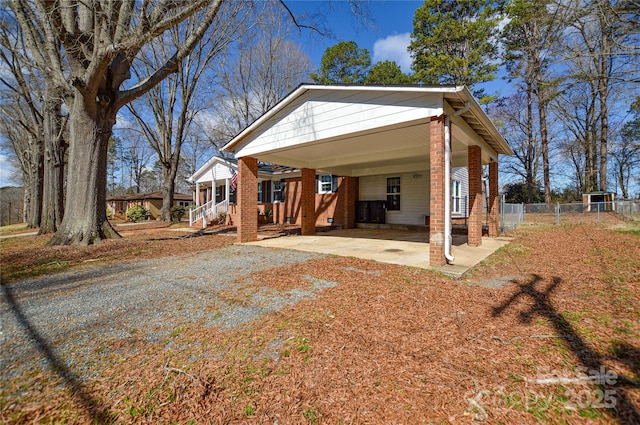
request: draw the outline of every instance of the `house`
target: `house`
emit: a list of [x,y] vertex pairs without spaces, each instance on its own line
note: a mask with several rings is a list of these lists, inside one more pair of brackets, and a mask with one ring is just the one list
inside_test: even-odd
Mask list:
[[[198,224],[204,227],[213,221],[234,224],[238,219],[236,188],[233,184],[233,176],[237,174],[238,169],[237,160],[220,156],[213,156],[188,179],[196,190],[193,197],[196,207],[190,215],[190,225]],[[300,224],[299,207],[295,200],[301,198],[298,192],[301,172],[295,168],[258,163],[258,215],[267,217],[270,223],[285,224]],[[316,217],[316,227],[329,226],[344,227],[344,216],[339,214],[343,208],[339,203],[339,198],[336,194],[339,190],[340,176],[327,175],[318,170],[315,183],[316,203],[319,207]],[[463,222],[468,216],[468,171],[466,167],[452,168],[451,216],[454,221]],[[383,219],[371,219],[371,214],[362,210],[367,200],[360,202],[360,213],[356,213],[355,223],[382,222],[387,224],[385,213]],[[417,220],[406,224],[427,225],[428,223]],[[388,222],[393,225],[397,221],[393,215]],[[420,178],[423,176],[414,175],[413,178]],[[374,195],[373,198],[387,197]],[[383,200],[383,209],[387,200]]]
[[[107,209],[112,212],[115,217],[122,218],[126,218],[126,211],[134,205],[142,205],[150,212],[149,219],[159,219],[162,214],[162,207],[163,199],[162,192],[158,191],[157,192],[117,195],[107,198]],[[178,193],[174,193],[174,206],[178,205],[187,207],[193,205],[193,200],[191,195]]]
[[[235,156],[237,163],[227,160],[227,171],[212,178],[213,184],[208,198],[211,206],[214,191],[224,183],[226,200],[231,197],[231,187],[235,186],[235,203],[227,202],[233,222],[237,224],[239,242],[256,241],[260,205],[283,204],[272,210],[275,218],[300,224],[302,234],[314,234],[316,226],[330,224],[350,228],[355,226],[358,218],[367,218],[399,225],[429,225],[429,256],[432,267],[451,262],[451,216],[456,206],[452,191],[452,167],[463,167],[467,170],[468,200],[468,245],[475,246],[482,244],[483,206],[483,166],[488,165],[489,236],[498,236],[498,155],[513,155],[510,147],[465,86],[384,86],[303,84],[224,146],[222,151]],[[269,171],[260,167],[262,163],[284,166]],[[282,200],[272,203],[274,187]]]

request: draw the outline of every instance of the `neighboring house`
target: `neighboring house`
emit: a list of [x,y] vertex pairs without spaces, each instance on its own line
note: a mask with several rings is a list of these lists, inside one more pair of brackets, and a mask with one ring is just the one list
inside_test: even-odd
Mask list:
[[[314,234],[317,226],[330,224],[350,228],[360,219],[383,223],[424,226],[429,222],[430,240],[430,263],[436,267],[451,260],[451,222],[456,210],[462,215],[468,216],[468,244],[474,246],[482,244],[483,210],[483,165],[488,165],[489,236],[497,236],[498,212],[498,162],[500,154],[513,155],[510,147],[465,86],[404,86],[304,85],[299,87],[227,144],[222,151],[235,156],[238,162],[214,158],[193,176],[201,202],[210,201],[201,210],[212,210],[222,198],[212,196],[224,187],[224,204],[232,221],[238,226],[238,241],[247,242],[257,239],[258,209],[270,207],[277,222],[289,221],[300,224],[302,234]],[[468,177],[457,177],[452,167],[464,167]],[[259,164],[278,164],[284,168],[269,170]],[[457,201],[468,195],[466,213]],[[234,180],[238,182],[232,204],[231,194]],[[281,200],[274,201],[274,188]],[[210,194],[199,194],[210,186]]]
[[[150,214],[149,218],[153,220],[161,218],[162,214],[162,209],[163,197],[161,191],[146,193],[128,194],[109,197],[107,200],[107,208],[112,212],[115,217],[122,218],[126,218],[126,213],[128,209],[135,205],[142,205],[148,210]],[[174,206],[179,205],[187,207],[193,205],[193,200],[191,195],[176,193],[174,195]]]

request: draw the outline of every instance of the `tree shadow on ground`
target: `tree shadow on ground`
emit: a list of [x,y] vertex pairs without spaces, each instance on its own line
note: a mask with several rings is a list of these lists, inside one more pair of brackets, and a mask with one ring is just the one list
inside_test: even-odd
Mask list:
[[[520,312],[520,322],[529,324],[535,316],[541,316],[548,319],[567,347],[587,371],[607,371],[604,362],[607,358],[591,348],[567,319],[557,312],[551,301],[551,295],[559,287],[562,282],[560,278],[554,277],[549,285],[543,288],[543,277],[534,274],[526,283],[513,282],[520,288],[517,292],[499,306],[493,308],[492,316],[497,317],[506,311],[510,306],[521,298],[528,298],[533,303],[528,310]],[[615,394],[615,406],[608,412],[621,424],[640,424],[640,413],[628,396],[627,391],[631,388],[638,388],[638,383],[624,376],[615,375],[615,379],[595,379],[594,385],[605,394]],[[626,346],[626,352],[637,352],[639,348]]]
[[99,400],[93,397],[79,378],[56,355],[48,342],[38,331],[32,324],[20,305],[15,298],[11,287],[6,284],[0,285],[3,295],[18,323],[27,334],[36,346],[38,350],[44,357],[54,372],[63,380],[66,387],[82,408],[84,408],[91,418],[94,423],[104,424],[113,422],[113,418],[108,408],[102,405]]

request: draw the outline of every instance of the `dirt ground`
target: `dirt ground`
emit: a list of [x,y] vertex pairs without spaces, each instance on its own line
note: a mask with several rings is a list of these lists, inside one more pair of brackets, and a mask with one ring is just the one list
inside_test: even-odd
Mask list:
[[[524,226],[516,232],[514,241],[484,261],[459,281],[424,270],[331,256],[292,267],[276,267],[241,278],[253,284],[228,288],[228,298],[241,303],[261,287],[288,290],[307,288],[313,278],[335,283],[316,296],[230,331],[205,326],[181,327],[166,338],[156,342],[133,333],[130,338],[105,341],[92,359],[77,359],[75,366],[93,378],[70,384],[69,379],[53,370],[31,370],[19,377],[3,381],[0,393],[0,417],[4,423],[277,423],[281,424],[424,423],[453,424],[467,423],[518,424],[555,423],[640,423],[640,231],[614,229],[592,224]],[[127,238],[91,247],[46,247],[45,237],[26,237],[0,241],[3,285],[24,276],[111,261],[126,261],[214,249],[235,242],[233,237],[214,235],[196,237],[170,228],[142,229],[129,228],[121,233]]]

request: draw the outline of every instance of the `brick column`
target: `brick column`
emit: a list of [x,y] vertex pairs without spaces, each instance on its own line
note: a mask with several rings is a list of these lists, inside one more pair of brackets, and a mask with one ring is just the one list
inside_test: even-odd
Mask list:
[[345,228],[355,228],[356,206],[356,202],[358,198],[359,186],[359,177],[343,177],[343,193],[341,195],[345,197],[343,222]]
[[478,146],[468,146],[468,167],[469,189],[469,209],[468,232],[468,242],[469,246],[480,246],[482,243],[482,174],[481,148]]
[[489,165],[489,237],[497,237],[499,232],[499,209],[498,186],[498,161],[492,161]]
[[315,234],[316,213],[315,208],[315,191],[316,179],[315,170],[303,168],[301,171],[302,172],[301,181],[301,199],[300,203],[301,207],[301,235],[311,235]]
[[445,165],[444,148],[444,116],[431,118],[430,127],[430,205],[429,209],[430,219],[430,266],[441,266],[447,263],[444,254],[444,245],[445,241],[444,236],[446,221],[445,221],[444,198],[444,184],[450,184],[444,181],[444,169]]
[[238,170],[237,203],[240,210],[239,212],[240,218],[237,224],[238,241],[242,243],[257,240],[258,219],[257,214],[257,186],[258,182],[257,178],[258,168],[257,159],[250,157],[243,157],[238,159]]

